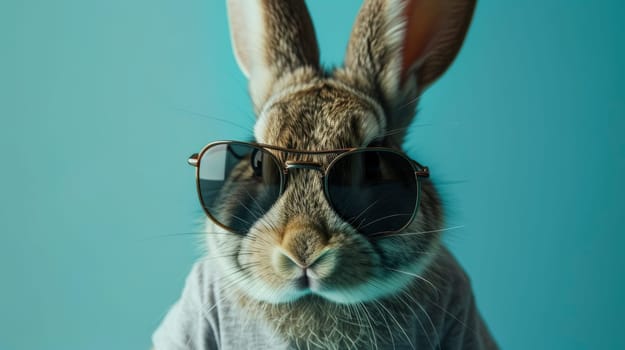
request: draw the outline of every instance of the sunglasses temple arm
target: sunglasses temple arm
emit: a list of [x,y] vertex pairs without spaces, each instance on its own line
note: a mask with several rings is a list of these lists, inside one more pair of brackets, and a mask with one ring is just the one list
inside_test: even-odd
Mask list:
[[429,169],[427,166],[424,166],[419,163],[416,161],[412,160],[414,165],[416,166],[415,174],[419,177],[429,177],[430,174]]
[[199,154],[197,153],[193,153],[187,160],[187,162],[190,166],[197,167],[198,165],[199,158]]

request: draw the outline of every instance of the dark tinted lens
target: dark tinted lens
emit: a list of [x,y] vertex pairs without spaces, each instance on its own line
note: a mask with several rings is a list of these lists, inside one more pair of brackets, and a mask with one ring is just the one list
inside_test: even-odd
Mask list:
[[198,177],[201,200],[206,211],[219,223],[235,232],[245,234],[256,221],[268,211],[280,195],[281,174],[279,165],[273,156],[260,148],[244,144],[231,143],[233,144],[219,144],[211,147],[204,152],[199,160],[199,177]]
[[371,234],[391,232],[401,230],[412,218],[418,202],[418,183],[412,166],[409,160],[391,151],[368,150],[354,153],[348,153],[334,163],[327,175],[328,198],[337,213],[360,232],[364,234]]

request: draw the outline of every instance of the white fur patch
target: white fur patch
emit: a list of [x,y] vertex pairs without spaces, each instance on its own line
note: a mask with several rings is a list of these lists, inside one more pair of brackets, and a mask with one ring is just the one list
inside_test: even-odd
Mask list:
[[264,28],[261,7],[259,0],[244,1],[240,0],[227,0],[227,7],[228,15],[230,26],[230,35],[236,61],[244,75],[249,78],[253,71],[255,65],[254,60],[257,60],[263,56],[259,55],[263,46]]
[[342,304],[351,304],[370,301],[378,299],[398,293],[404,289],[415,280],[422,279],[421,275],[431,263],[433,254],[428,254],[421,257],[419,261],[409,266],[403,267],[399,270],[384,270],[379,277],[371,279],[366,283],[355,288],[330,290],[322,290],[317,294],[331,301]]
[[387,0],[385,8],[386,28],[383,40],[392,53],[384,71],[381,83],[386,95],[385,97],[392,101],[399,95],[400,84],[402,72],[402,53],[403,43],[406,33],[406,20],[402,16],[407,2],[403,0]]
[[266,61],[265,22],[264,9],[260,0],[228,0],[228,14],[230,25],[230,32],[235,58],[241,70],[250,83],[250,92],[255,105],[259,105],[266,96],[273,81],[273,73],[270,69],[270,65]]

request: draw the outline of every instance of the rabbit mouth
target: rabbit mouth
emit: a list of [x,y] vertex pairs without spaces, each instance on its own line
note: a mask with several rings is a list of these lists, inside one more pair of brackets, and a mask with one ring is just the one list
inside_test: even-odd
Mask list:
[[320,298],[332,303],[341,304],[354,304],[372,301],[399,293],[411,285],[415,279],[419,279],[426,269],[428,262],[423,261],[401,269],[392,269],[380,268],[381,272],[357,285],[345,286],[335,285],[323,279],[314,277],[314,274],[304,274],[298,277],[282,282],[282,287],[271,286],[259,281],[239,286],[240,291],[253,299],[270,304],[278,304],[306,302],[312,298],[316,300]]

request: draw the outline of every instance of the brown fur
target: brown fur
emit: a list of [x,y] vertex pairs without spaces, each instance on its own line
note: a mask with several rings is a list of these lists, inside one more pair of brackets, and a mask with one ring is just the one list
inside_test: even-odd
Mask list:
[[[209,235],[209,248],[223,257],[220,262],[227,272],[224,278],[234,291],[234,300],[253,317],[260,317],[271,325],[278,334],[293,341],[297,347],[325,349],[359,349],[394,341],[388,337],[392,326],[407,330],[409,318],[436,297],[432,290],[444,284],[436,270],[443,217],[438,194],[430,181],[423,181],[420,204],[416,218],[406,231],[417,234],[367,237],[360,234],[333,211],[325,198],[320,173],[309,169],[297,169],[289,172],[287,188],[268,213],[259,218],[247,235]],[[242,69],[250,74],[250,90],[259,119],[256,131],[257,141],[286,148],[304,150],[321,150],[365,146],[374,141],[385,146],[399,149],[408,126],[413,117],[422,85],[431,82],[447,68],[460,46],[474,5],[473,1],[440,1],[446,5],[453,3],[456,10],[444,14],[462,17],[460,27],[454,18],[446,18],[445,23],[452,23],[453,40],[432,41],[440,43],[415,71],[402,61],[401,49],[409,33],[395,37],[406,26],[401,17],[393,18],[392,13],[404,13],[391,7],[404,3],[387,0],[366,0],[358,17],[348,48],[345,65],[331,73],[321,71],[314,31],[303,1],[259,0],[263,27],[263,54],[258,57],[249,54],[244,25],[235,19],[243,5],[230,0],[235,47]],[[399,289],[379,296],[374,300],[362,300],[366,296],[356,296],[350,303],[348,291],[340,295],[338,302],[313,293],[283,302],[258,299],[262,292],[268,298],[286,298],[304,266],[318,275],[321,290],[351,291],[365,286],[374,292],[392,279],[401,277],[395,270],[414,269],[423,264],[420,272],[431,286],[416,278]],[[282,161],[314,161],[326,167],[333,155],[298,154],[272,151]],[[237,195],[224,196],[223,210],[236,206]],[[440,35],[450,38],[444,30]],[[412,70],[401,71],[404,66]]]

